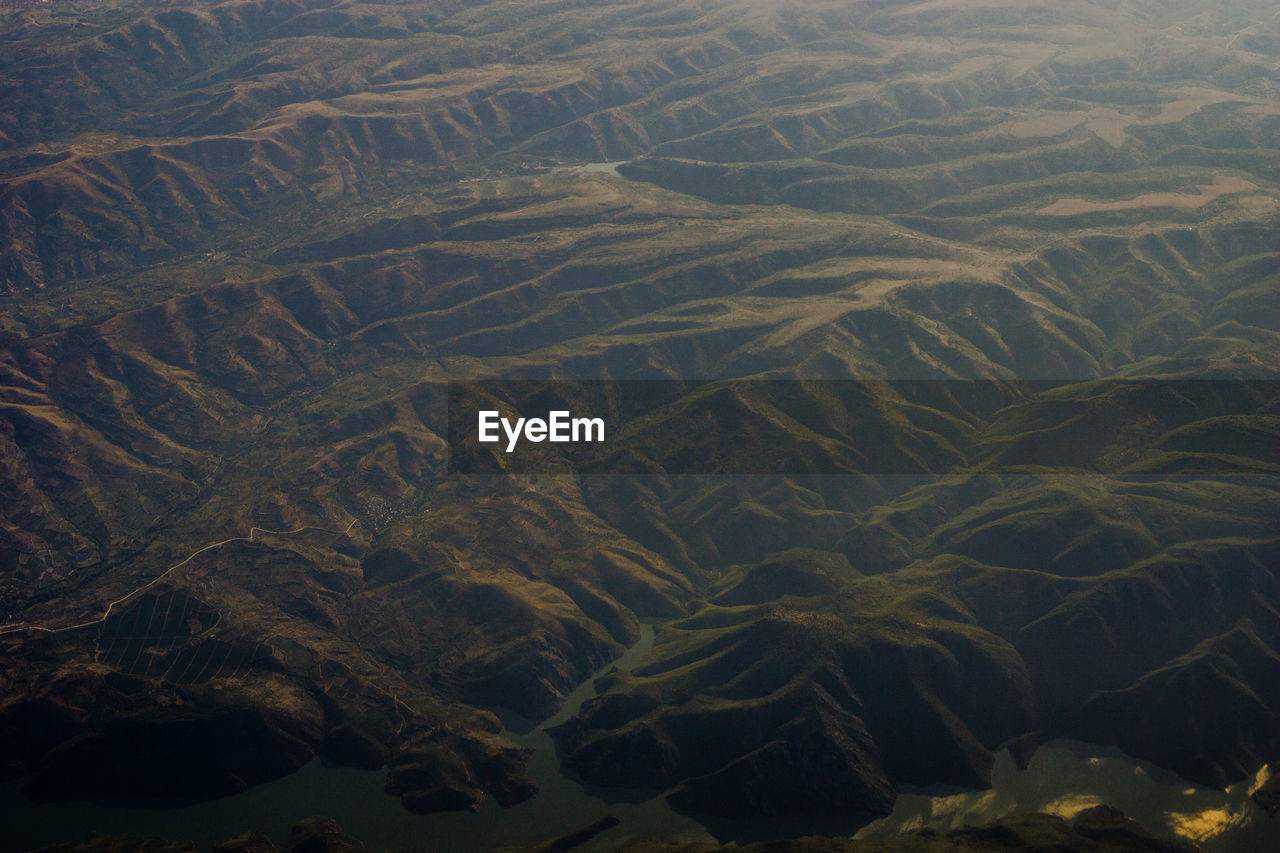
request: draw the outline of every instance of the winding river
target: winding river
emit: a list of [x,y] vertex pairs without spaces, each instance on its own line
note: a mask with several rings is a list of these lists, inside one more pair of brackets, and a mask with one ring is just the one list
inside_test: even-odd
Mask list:
[[511,714],[504,719],[506,738],[534,749],[527,772],[540,791],[532,800],[505,809],[486,798],[479,811],[415,815],[402,808],[398,798],[384,794],[385,772],[326,766],[315,760],[294,774],[225,798],[169,810],[111,808],[85,803],[34,803],[21,793],[21,780],[0,784],[0,849],[17,852],[55,843],[80,840],[93,832],[114,833],[135,832],[195,843],[200,851],[251,828],[264,832],[283,848],[295,821],[316,814],[333,817],[346,832],[375,849],[423,848],[460,853],[481,853],[499,846],[534,843],[572,832],[608,814],[620,818],[620,823],[578,850],[611,850],[633,839],[646,837],[711,841],[712,837],[698,821],[673,811],[658,791],[609,791],[612,803],[587,792],[581,784],[562,773],[553,741],[547,730],[577,714],[584,703],[595,695],[594,680],[613,667],[630,669],[653,647],[654,625],[643,624],[638,642],[617,659],[579,685],[567,698],[559,713],[535,726]]
[[548,729],[574,716],[595,693],[594,680],[613,666],[630,670],[653,647],[654,626],[644,624],[639,641],[619,659],[577,686],[558,713],[536,726],[510,715],[504,720],[508,739],[534,749],[527,772],[540,789],[536,798],[505,810],[488,799],[477,812],[413,815],[383,791],[384,772],[325,766],[316,760],[294,774],[229,797],[172,810],[110,808],[82,803],[34,803],[21,794],[21,780],[0,784],[0,850],[19,851],[84,838],[92,832],[135,832],[195,843],[200,850],[254,827],[283,847],[294,822],[317,813],[335,818],[345,831],[376,849],[422,848],[460,853],[480,853],[501,846],[534,843],[569,833],[609,814],[620,823],[575,850],[584,853],[605,853],[640,838],[692,841],[749,841],[808,834],[857,835],[861,838],[878,838],[924,826],[942,830],[983,822],[1017,811],[1043,811],[1068,816],[1099,802],[1115,806],[1156,832],[1175,832],[1196,842],[1207,853],[1264,850],[1280,829],[1280,816],[1271,819],[1248,798],[1264,777],[1243,781],[1225,791],[1201,788],[1119,753],[1084,744],[1050,743],[1037,751],[1026,770],[1018,771],[1007,751],[998,753],[990,791],[906,792],[898,798],[893,814],[865,826],[838,820],[721,821],[675,812],[657,791],[608,790],[608,800],[563,773]]

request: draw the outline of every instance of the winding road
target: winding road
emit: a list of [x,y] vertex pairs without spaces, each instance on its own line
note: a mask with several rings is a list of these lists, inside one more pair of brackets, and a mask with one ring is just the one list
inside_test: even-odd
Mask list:
[[[340,531],[309,525],[285,531],[273,531],[251,526],[247,537],[232,537],[208,544],[194,551],[181,561],[171,566],[155,578],[107,604],[106,608],[101,617],[72,625],[51,628],[47,626],[24,622],[0,626],[0,636],[23,631],[38,631],[54,634],[82,629],[103,623],[110,615],[114,608],[155,585],[175,571],[185,566],[199,555],[234,542],[253,542],[256,533],[277,536],[295,535],[307,530],[313,530],[338,534]],[[357,522],[354,518],[344,531],[339,535],[348,535]]]

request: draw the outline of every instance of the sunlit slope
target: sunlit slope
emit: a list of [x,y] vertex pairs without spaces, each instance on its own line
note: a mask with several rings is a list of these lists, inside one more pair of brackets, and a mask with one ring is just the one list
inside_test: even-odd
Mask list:
[[[648,664],[607,681],[601,695],[563,733],[572,766],[594,781],[611,785],[632,772],[669,792],[673,802],[701,810],[783,813],[796,809],[840,813],[881,808],[884,786],[927,780],[982,787],[997,745],[1028,732],[1114,744],[1204,784],[1223,785],[1275,755],[1277,718],[1268,700],[1279,643],[1275,533],[1280,523],[1273,475],[1216,474],[1176,481],[1056,472],[1027,475],[959,475],[911,488],[860,516],[836,550],[777,552],[721,573],[691,617],[662,631]],[[745,481],[736,490],[741,511],[760,515],[738,529],[762,529],[761,540],[774,545],[770,515]],[[848,780],[828,787],[818,766],[835,752]],[[669,527],[680,530],[687,504],[668,499]],[[743,554],[727,536],[721,558]]]
[[[637,636],[640,618],[676,620],[635,675],[616,677],[564,736],[574,766],[597,781],[669,788],[676,803],[711,812],[885,811],[899,784],[981,784],[1000,741],[1036,730],[1112,743],[1204,782],[1222,783],[1274,758],[1276,406],[1185,406],[1158,383],[1120,386],[1109,379],[1274,377],[1280,364],[1278,26],[1271,4],[1093,3],[710,4],[343,3],[261,0],[158,9],[122,3],[35,4],[0,13],[0,507],[0,747],[43,797],[223,793],[288,772],[314,756],[389,769],[388,788],[415,809],[468,808],[487,795],[509,803],[534,793],[520,772],[528,754],[500,737],[494,705],[538,719]],[[706,476],[447,478],[444,380],[471,376],[604,378],[1057,379],[1065,384],[998,405],[958,395],[928,400],[759,385],[692,393],[657,410],[628,437],[629,452],[671,476],[692,459]],[[745,435],[794,476],[727,477]],[[885,459],[912,463],[878,480],[829,474],[885,471]],[[575,167],[623,160],[618,176]],[[760,714],[787,737],[749,725]]]
[[115,279],[140,265],[165,264],[166,291],[243,273],[242,263],[292,256],[278,251],[319,229],[347,231],[387,204],[399,209],[422,188],[455,179],[582,162],[640,159],[629,174],[720,201],[766,203],[897,217],[902,224],[932,234],[1024,247],[1065,230],[1106,225],[1274,218],[1276,96],[1271,79],[1275,34],[1259,3],[1201,15],[1182,9],[1103,10],[1086,4],[1034,3],[1012,8],[908,4],[881,9],[816,2],[782,13],[766,6],[618,3],[566,10],[508,4],[227,3],[159,12],[88,3],[66,17],[35,9],[8,12],[9,116],[0,209],[9,247],[4,274],[8,289],[105,285],[106,309],[76,301],[76,314],[106,311],[138,287]]

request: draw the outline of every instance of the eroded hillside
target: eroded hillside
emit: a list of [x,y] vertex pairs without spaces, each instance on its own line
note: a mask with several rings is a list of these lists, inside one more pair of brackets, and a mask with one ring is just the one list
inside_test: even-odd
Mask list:
[[[224,793],[290,772],[314,756],[388,770],[387,789],[421,811],[534,795],[490,706],[546,718],[570,689],[636,639],[641,619],[671,620],[643,668],[613,677],[561,735],[570,763],[594,782],[657,787],[698,812],[885,812],[901,783],[983,785],[999,744],[1032,731],[1117,745],[1202,783],[1224,784],[1280,757],[1277,394],[1263,382],[1242,409],[1161,398],[1162,380],[1274,379],[1280,369],[1280,22],[1269,2],[905,2],[362,3],[237,0],[222,3],[34,2],[0,10],[0,410],[0,756],[41,797]],[[652,477],[449,476],[445,381],[479,376],[591,379],[1054,379],[1064,384],[1011,406],[882,398],[855,430],[821,389],[795,397],[692,398],[655,413],[643,440],[721,460],[726,424],[759,415],[761,434],[804,457],[820,444],[864,473],[885,453],[944,460],[968,474],[903,476],[734,476],[731,461],[696,478],[659,465]],[[1108,382],[1143,379],[1131,395]]]

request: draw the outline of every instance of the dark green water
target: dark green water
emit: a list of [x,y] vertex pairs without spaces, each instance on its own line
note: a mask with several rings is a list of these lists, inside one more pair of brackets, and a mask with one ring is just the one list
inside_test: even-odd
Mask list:
[[1266,777],[1265,769],[1258,777],[1235,784],[1225,791],[1199,787],[1162,770],[1119,753],[1088,744],[1055,742],[1038,749],[1024,772],[1017,769],[1008,751],[998,752],[990,791],[969,791],[940,795],[904,793],[898,797],[893,814],[858,831],[857,838],[880,839],[906,830],[924,827],[945,830],[983,823],[1014,812],[1045,812],[1069,817],[1086,808],[1102,803],[1119,809],[1154,833],[1180,836],[1194,842],[1205,853],[1263,853],[1280,849],[1280,816],[1271,819],[1248,796]]
[[478,853],[498,846],[533,843],[565,834],[610,814],[622,822],[579,849],[584,853],[604,853],[639,838],[697,841],[749,841],[809,834],[851,835],[873,839],[924,826],[946,829],[984,822],[1012,812],[1046,811],[1067,816],[1101,801],[1118,808],[1156,832],[1176,832],[1194,840],[1208,853],[1245,853],[1274,850],[1280,818],[1268,818],[1247,796],[1259,780],[1249,780],[1224,791],[1199,788],[1123,755],[1080,744],[1051,744],[1040,748],[1025,771],[1018,771],[1006,751],[998,754],[991,790],[941,794],[903,793],[890,816],[861,828],[847,821],[800,819],[735,822],[698,819],[673,811],[657,791],[609,791],[609,802],[563,774],[548,730],[578,713],[583,703],[595,695],[594,679],[612,666],[629,670],[653,647],[654,628],[646,624],[639,642],[614,663],[576,688],[558,713],[535,727],[508,717],[508,738],[535,750],[527,769],[541,791],[534,799],[505,810],[488,799],[477,813],[411,814],[383,792],[385,773],[310,764],[294,774],[230,797],[173,810],[120,809],[77,803],[34,804],[20,793],[21,782],[0,784],[0,847],[7,851],[23,851],[58,842],[81,840],[94,831],[110,833],[136,832],[196,843],[199,850],[251,828],[264,832],[283,845],[295,821],[316,814],[333,817],[350,834],[376,849],[422,848],[453,853]]
[[525,732],[506,731],[508,739],[535,749],[527,771],[540,790],[534,799],[506,809],[487,799],[479,811],[414,816],[383,791],[385,772],[329,767],[316,760],[292,775],[225,798],[172,810],[109,808],[83,803],[34,803],[21,794],[21,782],[0,784],[0,845],[6,850],[23,851],[47,844],[84,839],[90,832],[138,832],[179,841],[193,841],[201,850],[250,828],[264,832],[282,846],[296,820],[317,814],[333,817],[346,832],[374,848],[421,848],[452,853],[479,853],[497,846],[533,843],[574,831],[610,813],[623,821],[581,850],[608,850],[640,837],[698,840],[712,840],[701,824],[672,810],[658,792],[609,792],[628,801],[607,803],[562,774],[553,742],[546,730],[576,715],[584,702],[595,695],[594,679],[614,666],[628,670],[653,647],[654,626],[643,624],[640,640],[618,660],[601,670],[572,692],[559,712],[537,726],[512,726]]

